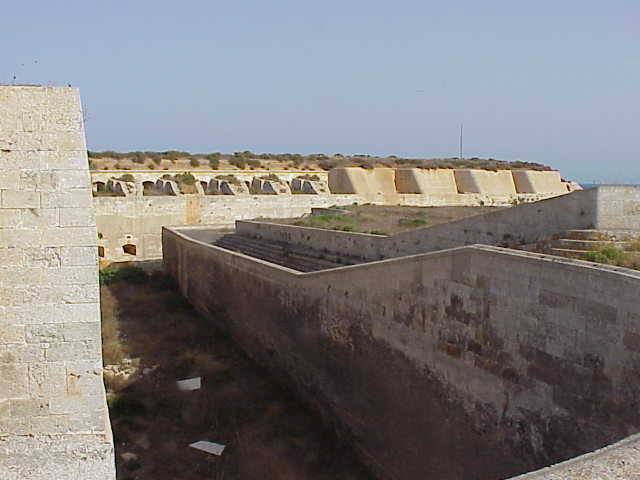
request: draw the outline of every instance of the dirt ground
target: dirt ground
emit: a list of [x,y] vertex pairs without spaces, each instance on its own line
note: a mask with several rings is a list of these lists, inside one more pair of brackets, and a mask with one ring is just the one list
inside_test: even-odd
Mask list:
[[[273,381],[269,374],[245,356],[224,333],[216,329],[214,324],[197,314],[176,291],[173,281],[161,274],[147,275],[131,270],[135,274],[101,287],[105,376],[117,457],[117,479],[122,480],[254,480],[259,479],[308,480],[367,480],[371,478],[360,465],[349,446],[344,444],[311,412],[287,390]],[[204,439],[227,445],[220,457],[189,448],[188,444]],[[202,389],[188,392],[179,391],[175,385],[176,380],[202,376]]]
[[282,224],[290,224],[310,227],[386,235],[432,226],[494,211],[499,207],[413,207],[369,205],[360,205],[356,206],[337,207],[350,213],[342,215],[329,214],[317,215],[306,215],[302,217],[290,219],[262,219],[265,221]]

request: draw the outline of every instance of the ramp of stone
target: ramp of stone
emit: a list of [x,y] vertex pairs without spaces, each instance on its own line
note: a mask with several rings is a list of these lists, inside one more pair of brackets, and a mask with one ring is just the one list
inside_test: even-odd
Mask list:
[[295,270],[303,272],[309,272],[339,267],[348,264],[344,259],[342,263],[325,258],[321,258],[319,253],[311,254],[309,250],[305,251],[280,242],[270,242],[262,240],[258,240],[250,237],[238,234],[229,234],[222,237],[215,241],[214,245]]

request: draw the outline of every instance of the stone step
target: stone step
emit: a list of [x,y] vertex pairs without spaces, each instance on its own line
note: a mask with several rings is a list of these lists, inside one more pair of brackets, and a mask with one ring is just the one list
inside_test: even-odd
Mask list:
[[[268,253],[276,257],[280,257],[291,260],[293,262],[298,261],[303,264],[307,263],[311,266],[318,267],[333,268],[337,266],[341,266],[341,264],[333,261],[315,256],[302,253],[298,250],[289,248],[281,244],[268,242],[261,240],[257,240],[249,237],[237,235],[227,236],[227,240],[223,240],[223,242],[232,242],[227,244],[229,245],[247,249],[257,253]],[[216,243],[220,246],[222,244]]]
[[553,238],[559,238],[579,240],[604,241],[627,241],[630,239],[640,239],[640,232],[629,230],[607,230],[585,229],[575,229],[559,233],[553,236]]
[[586,250],[573,249],[563,248],[549,248],[544,252],[549,254],[569,258],[573,258],[584,259],[587,252]]
[[300,271],[305,272],[314,271],[342,266],[342,264],[303,253],[297,250],[292,249],[283,244],[267,242],[236,234],[232,234],[223,236],[215,242],[216,246],[239,252],[263,260]]
[[631,246],[631,242],[625,241],[597,240],[588,240],[565,238],[559,238],[552,241],[551,246],[554,248],[560,248],[589,251],[594,250],[598,250],[602,248],[612,247],[624,250]]

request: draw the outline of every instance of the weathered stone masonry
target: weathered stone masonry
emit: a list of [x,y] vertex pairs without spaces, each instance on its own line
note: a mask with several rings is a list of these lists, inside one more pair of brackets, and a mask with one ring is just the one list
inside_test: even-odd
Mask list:
[[115,478],[113,448],[102,378],[99,296],[97,276],[96,233],[79,95],[77,89],[27,86],[0,86],[0,478],[7,480],[29,479],[34,480],[107,480]]
[[[331,422],[351,436],[363,459],[383,479],[502,479],[539,468],[597,449],[639,431],[640,318],[637,311],[640,276],[636,271],[493,247],[475,245],[308,273],[302,273],[211,245],[216,233],[201,227],[164,229],[164,264],[178,281],[182,292],[200,312],[222,320],[246,351],[286,379]],[[640,464],[637,436],[605,452],[526,477],[538,479],[573,479],[632,478]],[[620,200],[630,208],[639,193],[606,189],[561,200],[577,209],[578,221],[606,225],[637,225],[633,214],[622,219],[614,206]],[[304,230],[305,238],[313,237],[312,229],[290,228],[292,238]],[[485,220],[476,219],[478,230],[467,229],[471,238],[480,233]],[[512,218],[491,214],[498,225]],[[518,208],[531,210],[532,219],[540,213],[532,205]]]

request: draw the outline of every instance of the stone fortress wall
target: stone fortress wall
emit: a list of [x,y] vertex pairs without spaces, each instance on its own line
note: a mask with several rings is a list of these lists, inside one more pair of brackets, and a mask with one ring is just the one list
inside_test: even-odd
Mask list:
[[[603,187],[399,235],[407,242],[369,235],[239,221],[237,234],[253,234],[265,241],[301,243],[308,249],[358,256],[367,263],[303,273],[210,244],[221,234],[201,226],[164,230],[164,262],[191,303],[205,315],[215,311],[246,351],[291,382],[304,397],[352,439],[365,462],[382,478],[496,479],[510,477],[595,450],[640,431],[640,416],[636,407],[640,397],[640,318],[637,313],[640,274],[636,271],[491,246],[466,245],[473,242],[500,243],[506,235],[540,238],[557,228],[595,228],[640,230],[640,188]],[[604,478],[633,478],[640,464],[640,440],[635,435],[609,448],[524,476],[533,479],[594,480]],[[491,229],[503,235],[489,241]]]
[[21,86],[0,86],[0,477],[4,480],[67,480],[107,480],[115,478],[114,452],[102,379],[99,294],[96,247],[96,231],[80,102],[77,89]]
[[[274,172],[246,171],[194,171],[194,194],[181,194],[179,185],[173,180],[166,178],[183,172],[159,171],[92,172],[93,190],[98,195],[94,199],[98,228],[101,259],[112,261],[148,260],[161,258],[161,227],[204,224],[232,227],[236,220],[256,218],[284,218],[300,216],[315,208],[367,203],[418,206],[469,206],[480,205],[509,206],[522,202],[531,202],[568,193],[579,186],[563,181],[557,171],[505,170],[498,171],[402,168],[383,168],[367,169],[352,167],[332,169],[329,173],[322,171],[284,171]],[[118,180],[125,174],[131,175],[135,181]],[[100,192],[107,192],[118,196],[101,196]],[[266,179],[276,177],[279,181]]]
[[358,262],[378,260],[439,250],[460,246],[476,244],[485,244],[502,246],[531,244],[548,238],[557,233],[572,229],[626,230],[640,231],[640,217],[637,212],[640,207],[640,190],[636,187],[613,186],[577,191],[565,196],[552,198],[514,208],[505,209],[448,223],[418,229],[389,236],[385,236],[356,233],[247,221],[236,221],[236,231],[259,240],[274,242],[283,242],[320,251],[337,252]]

